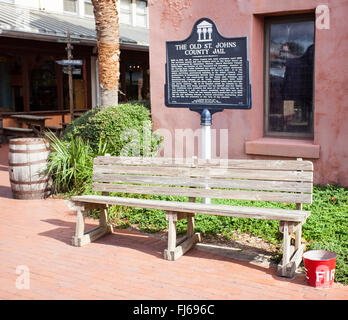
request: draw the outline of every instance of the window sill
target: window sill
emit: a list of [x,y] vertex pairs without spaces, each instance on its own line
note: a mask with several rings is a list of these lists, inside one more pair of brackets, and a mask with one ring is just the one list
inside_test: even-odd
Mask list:
[[320,145],[314,144],[312,140],[296,139],[286,139],[276,138],[264,137],[259,139],[247,141],[245,142],[245,146],[246,154],[255,155],[282,156],[280,157],[298,157],[314,159],[319,159]]

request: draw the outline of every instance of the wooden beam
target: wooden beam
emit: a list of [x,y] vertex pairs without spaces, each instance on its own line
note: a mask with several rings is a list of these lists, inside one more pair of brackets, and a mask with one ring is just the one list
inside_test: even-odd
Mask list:
[[201,242],[201,237],[199,233],[195,233],[194,235],[189,238],[188,238],[179,245],[175,247],[174,248],[173,250],[169,250],[169,248],[164,250],[164,259],[172,261],[176,260],[183,255],[193,247],[196,243]]
[[73,246],[77,246],[80,247],[90,243],[105,235],[105,234],[112,233],[112,227],[110,226],[98,226],[88,231],[86,231],[83,235],[77,236],[73,236],[72,241]]
[[87,110],[89,104],[88,97],[88,82],[87,65],[87,61],[89,61],[85,58],[83,58],[83,64],[82,69],[84,85],[84,105]]
[[22,56],[22,63],[23,83],[23,103],[25,113],[30,111],[30,79],[29,74],[30,72],[28,64],[28,56]]
[[296,251],[294,246],[290,246],[290,251],[291,257],[290,261],[286,264],[284,264],[284,260],[281,261],[277,268],[277,272],[278,276],[290,278],[293,278],[295,275],[295,273],[300,264],[302,260],[303,253],[305,249],[305,244],[301,244],[297,250]]
[[174,251],[174,250],[176,246],[176,224],[177,218],[175,213],[171,213],[173,214],[167,214],[166,217],[168,221],[168,250],[169,252]]
[[[310,203],[311,199],[311,194],[306,194],[275,192],[252,191],[236,190],[211,189],[195,188],[191,188],[159,186],[119,184],[109,183],[93,183],[92,186],[95,191],[119,192],[124,193],[130,193],[156,195],[165,195],[191,197],[190,196],[206,198],[232,199],[239,200],[271,201],[286,202],[292,203],[297,202]],[[156,180],[157,178],[153,180],[152,184],[156,184]]]
[[[56,79],[57,93],[57,97],[58,109],[60,110],[64,110],[64,102],[63,83],[63,73],[61,68],[56,62],[55,65],[55,71]],[[63,121],[62,121],[63,123],[65,122]]]
[[248,207],[225,205],[221,205],[196,203],[175,201],[154,200],[118,197],[110,196],[87,195],[83,196],[73,196],[72,200],[81,202],[102,203],[112,205],[121,205],[133,207],[157,209],[167,211],[171,211],[191,213],[209,214],[225,216],[231,216],[245,218],[258,218],[258,219],[295,221],[302,222],[309,216],[310,212],[308,211],[301,211],[281,209],[256,207]]

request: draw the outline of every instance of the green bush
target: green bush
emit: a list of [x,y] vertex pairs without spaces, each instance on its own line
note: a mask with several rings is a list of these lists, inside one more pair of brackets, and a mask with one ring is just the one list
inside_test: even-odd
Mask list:
[[65,130],[61,140],[55,137],[53,133],[48,133],[47,135],[52,151],[49,156],[48,173],[52,179],[54,187],[56,193],[65,193],[69,196],[73,194],[78,194],[91,193],[92,171],[94,157],[107,154],[114,156],[138,156],[145,155],[150,156],[157,152],[161,141],[160,137],[152,134],[152,126],[150,112],[148,106],[137,103],[128,103],[103,109],[98,108],[90,110],[71,122]]
[[109,154],[117,156],[138,156],[145,155],[149,156],[156,152],[160,142],[159,136],[152,136],[152,126],[149,108],[141,104],[135,104],[127,103],[116,106],[112,106],[105,109],[94,109],[87,112],[77,119],[71,122],[67,127],[62,137],[62,141],[69,141],[78,136],[84,141],[88,143],[93,150],[97,150],[100,140],[108,144]]
[[335,281],[348,285],[348,189],[333,185],[325,186],[314,186],[313,203],[306,209],[311,210],[311,214],[307,221],[303,227],[303,236],[309,244],[307,250],[326,250],[335,252],[337,255],[336,264]]

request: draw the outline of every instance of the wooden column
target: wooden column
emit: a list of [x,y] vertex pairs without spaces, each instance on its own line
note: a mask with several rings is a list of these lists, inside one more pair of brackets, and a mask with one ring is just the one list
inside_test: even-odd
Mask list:
[[126,101],[127,100],[126,96],[127,92],[126,85],[126,60],[125,62],[123,58],[121,58],[120,63],[120,75],[121,91],[122,91],[121,95],[121,99],[122,101]]
[[[57,95],[58,109],[60,110],[64,110],[64,103],[63,84],[63,72],[60,66],[56,63],[55,66],[56,83],[57,89]],[[62,122],[64,122],[63,120]]]
[[23,56],[22,57],[22,63],[23,83],[23,109],[25,112],[29,112],[30,110],[30,71],[28,65],[28,60],[27,55]]
[[144,63],[142,66],[143,70],[143,91],[144,93],[143,98],[146,99],[147,97],[147,95],[146,95],[149,88],[149,75],[147,73],[147,69],[148,71],[149,67],[148,63]]
[[87,68],[87,59],[85,58],[83,58],[83,63],[82,70],[83,74],[84,88],[84,108],[87,109],[88,109],[88,85]]

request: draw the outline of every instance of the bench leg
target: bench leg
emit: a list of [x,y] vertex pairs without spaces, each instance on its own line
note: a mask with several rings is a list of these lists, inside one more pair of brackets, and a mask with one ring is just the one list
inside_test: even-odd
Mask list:
[[[278,266],[277,271],[278,276],[290,278],[294,277],[296,270],[301,262],[303,253],[305,248],[305,244],[301,244],[301,238],[302,224],[301,222],[296,224],[292,222],[280,221],[280,231],[283,232],[283,258]],[[296,231],[295,246],[291,246],[290,242],[291,238],[291,233]]]
[[[101,237],[106,234],[114,232],[112,226],[107,223],[107,208],[103,205],[89,205],[83,206],[79,205],[75,205],[74,208],[77,214],[77,220],[75,234],[72,238],[72,245],[80,247],[89,243]],[[97,208],[101,209],[99,221],[99,226],[91,229],[87,231],[85,231],[84,217],[84,213],[88,210]]]
[[[172,261],[176,260],[194,246],[196,243],[201,241],[200,234],[198,233],[194,233],[194,214],[190,214],[184,215],[180,214],[178,219],[178,214],[175,212],[166,212],[166,218],[168,222],[168,248],[164,250],[164,259]],[[176,236],[176,222],[181,218],[187,217],[188,221],[187,237],[182,242],[177,245]]]
[[189,238],[193,236],[194,234],[194,226],[195,228],[194,219],[194,214],[187,214],[187,238]]
[[81,239],[83,237],[84,233],[84,228],[85,228],[83,211],[80,209],[79,208],[76,212],[77,218],[75,231],[75,235],[72,240],[72,244],[75,246],[79,246],[79,239]]

